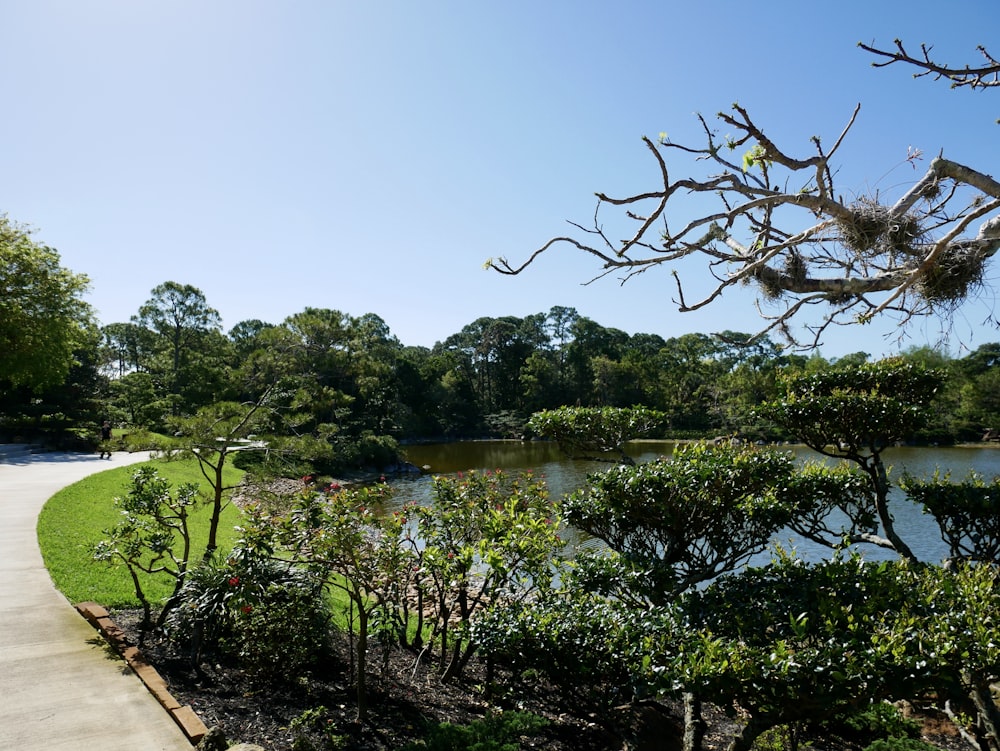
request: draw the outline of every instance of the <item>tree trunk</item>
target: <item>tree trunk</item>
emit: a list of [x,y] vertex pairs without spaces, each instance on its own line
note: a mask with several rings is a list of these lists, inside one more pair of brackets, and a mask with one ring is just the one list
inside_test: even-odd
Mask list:
[[702,710],[701,701],[693,692],[685,692],[683,696],[684,706],[684,720],[683,751],[701,751],[705,728],[705,723],[702,717]]
[[764,732],[773,727],[773,723],[751,717],[748,721],[733,738],[726,750],[727,751],[751,751],[755,741]]
[[223,502],[223,470],[226,459],[226,451],[224,447],[219,453],[217,463],[213,465],[198,454],[198,458],[214,470],[212,510],[210,520],[209,533],[203,559],[206,563],[212,558],[217,548],[217,537]]
[[367,711],[366,682],[366,661],[368,634],[368,613],[363,602],[358,602],[358,638],[356,654],[357,658],[356,681],[357,719],[360,723],[365,719]]
[[1000,751],[1000,713],[992,697],[989,685],[976,685],[970,692],[970,697],[976,709],[987,747],[987,751]]
[[893,518],[888,508],[888,501],[889,485],[887,472],[880,455],[876,453],[872,456],[870,461],[862,464],[874,482],[876,510],[888,540],[892,543],[893,547],[900,556],[912,562],[917,563],[918,559],[909,547],[895,531]]

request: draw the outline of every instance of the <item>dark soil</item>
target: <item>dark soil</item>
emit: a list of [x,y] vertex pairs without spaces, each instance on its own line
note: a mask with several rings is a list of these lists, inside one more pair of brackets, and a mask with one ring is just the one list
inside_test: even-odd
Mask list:
[[[140,646],[145,659],[157,668],[176,700],[192,708],[209,728],[218,728],[229,743],[254,743],[270,751],[390,751],[425,738],[430,725],[443,722],[466,725],[500,711],[521,710],[546,718],[548,725],[537,734],[521,737],[521,748],[549,751],[680,751],[683,724],[680,706],[666,702],[644,703],[597,713],[574,708],[563,694],[536,681],[527,682],[499,669],[488,683],[484,666],[473,659],[461,680],[442,684],[434,667],[418,660],[415,654],[404,649],[374,650],[369,658],[368,713],[363,721],[358,721],[356,692],[352,686],[348,641],[334,647],[334,654],[307,679],[286,683],[273,681],[262,687],[236,667],[207,660],[197,670],[161,636],[148,633]],[[922,739],[948,751],[969,751],[952,724],[931,710],[921,712],[907,708],[923,725]],[[718,709],[706,708],[705,750],[724,749],[737,725]],[[112,614],[131,644],[138,644],[140,611],[119,611]],[[803,748],[859,750],[863,745],[842,739],[802,738]]]
[[[486,696],[484,667],[473,660],[462,679],[444,685],[433,667],[417,662],[415,653],[401,649],[388,650],[386,661],[378,648],[369,655],[368,710],[365,721],[357,721],[357,693],[352,685],[348,641],[334,648],[335,654],[309,678],[288,684],[273,683],[263,686],[254,683],[240,669],[208,660],[197,670],[162,637],[151,632],[140,646],[143,656],[164,678],[172,695],[183,705],[189,705],[209,728],[219,727],[229,742],[255,743],[270,751],[345,749],[371,751],[394,750],[426,736],[428,725],[443,722],[465,725],[498,711],[516,709],[544,716],[550,724],[537,736],[525,741],[524,747],[552,751],[592,751],[622,748],[622,741],[590,720],[553,712],[546,704],[545,691],[530,695],[509,690],[508,676],[497,674],[493,680],[501,685],[491,697]],[[140,611],[116,611],[111,617],[125,631],[129,644],[139,644]],[[294,723],[308,711],[315,715],[315,721]]]

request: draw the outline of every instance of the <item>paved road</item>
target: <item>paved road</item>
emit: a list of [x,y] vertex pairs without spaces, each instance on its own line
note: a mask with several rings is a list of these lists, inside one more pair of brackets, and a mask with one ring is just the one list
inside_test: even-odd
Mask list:
[[144,460],[148,455],[118,453],[110,460],[99,460],[97,455],[0,453],[0,750],[15,751],[192,751],[188,739],[122,660],[110,657],[96,631],[53,586],[39,552],[36,533],[37,516],[47,499],[60,489],[95,472]]

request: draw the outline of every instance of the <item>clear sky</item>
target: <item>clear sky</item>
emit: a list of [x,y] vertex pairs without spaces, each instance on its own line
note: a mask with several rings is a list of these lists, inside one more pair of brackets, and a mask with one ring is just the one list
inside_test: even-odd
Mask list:
[[[523,258],[550,237],[568,232],[567,220],[590,222],[598,190],[617,196],[656,188],[658,174],[639,137],[667,132],[673,140],[701,145],[695,112],[710,116],[738,101],[785,150],[807,156],[813,134],[831,145],[860,101],[862,114],[841,154],[841,187],[892,192],[915,176],[904,160],[910,146],[994,173],[1000,139],[1000,92],[951,91],[898,66],[876,71],[856,42],[928,44],[947,62],[978,62],[978,43],[1000,53],[1000,19],[995,0],[878,0],[730,2],[543,0],[475,1],[203,0],[9,0],[0,5],[0,66],[5,104],[0,123],[0,212],[35,229],[35,239],[57,249],[65,266],[92,279],[90,299],[102,324],[128,320],[162,281],[199,287],[228,327],[250,317],[276,323],[308,306],[380,315],[403,344],[432,346],[481,316],[529,315],[561,304],[610,327],[671,337],[694,331],[759,330],[752,302],[733,293],[701,313],[678,314],[667,268],[619,285],[614,276],[584,287],[597,270],[591,260],[564,248],[517,278],[482,270],[487,257]],[[914,328],[901,346],[879,326],[842,330],[825,338],[822,353],[830,357],[862,350],[879,357],[901,347],[937,343],[940,327],[932,321]],[[982,321],[995,312],[993,290],[960,317],[950,343],[973,347],[1000,339],[1000,332]]]

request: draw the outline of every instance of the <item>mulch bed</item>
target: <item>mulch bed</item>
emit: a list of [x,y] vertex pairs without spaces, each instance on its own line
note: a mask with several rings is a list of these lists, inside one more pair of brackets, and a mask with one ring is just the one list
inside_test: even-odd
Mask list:
[[[172,695],[182,704],[189,705],[209,728],[219,727],[229,742],[255,743],[270,751],[289,751],[303,749],[346,749],[372,751],[396,749],[425,737],[429,723],[447,722],[465,725],[500,710],[520,709],[545,717],[551,723],[541,734],[526,741],[525,747],[550,751],[593,751],[622,748],[622,740],[590,720],[552,711],[544,690],[532,694],[502,688],[509,677],[498,673],[493,678],[500,691],[488,700],[485,694],[485,670],[474,658],[460,680],[442,684],[434,667],[416,661],[416,654],[402,649],[389,650],[384,661],[380,650],[373,650],[369,658],[368,713],[363,723],[357,720],[357,696],[350,679],[349,643],[336,644],[331,658],[306,679],[284,684],[259,685],[234,666],[208,659],[197,669],[161,635],[148,633],[140,647],[143,655],[165,680]],[[132,644],[138,644],[141,611],[116,611],[111,615]],[[317,721],[293,728],[293,722],[310,711]]]
[[[234,666],[208,660],[197,669],[160,634],[147,634],[141,646],[144,658],[157,668],[175,699],[190,706],[209,728],[218,727],[229,742],[255,743],[270,751],[324,751],[329,750],[390,751],[426,737],[428,724],[444,722],[465,725],[497,711],[522,710],[547,718],[549,724],[540,734],[522,739],[522,748],[556,751],[680,750],[682,728],[681,707],[666,701],[619,708],[601,716],[568,706],[566,696],[544,684],[523,682],[503,670],[493,673],[493,693],[487,697],[485,667],[474,658],[459,681],[442,684],[433,665],[416,660],[415,654],[404,649],[374,650],[369,658],[369,711],[364,721],[358,722],[356,695],[350,680],[350,646],[347,640],[335,645],[330,659],[307,678],[295,682],[260,686]],[[923,740],[947,751],[969,751],[950,722],[932,709],[920,711],[908,706],[908,711],[923,724]],[[732,737],[735,722],[715,708],[706,708],[705,751],[724,748]],[[138,644],[141,611],[116,611],[112,616],[132,644]],[[809,738],[802,741],[804,748],[857,750],[861,747],[839,739]],[[305,712],[313,716],[309,723],[301,721]]]

